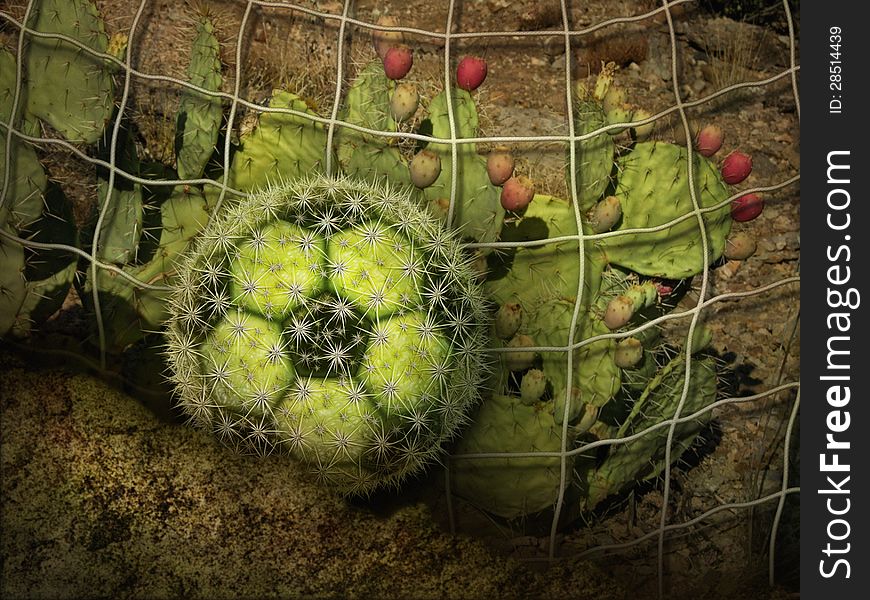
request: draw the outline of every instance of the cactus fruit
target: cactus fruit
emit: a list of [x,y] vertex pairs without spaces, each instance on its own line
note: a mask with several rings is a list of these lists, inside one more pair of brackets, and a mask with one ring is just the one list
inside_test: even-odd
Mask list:
[[622,210],[619,198],[615,196],[608,196],[596,204],[592,210],[589,217],[589,223],[594,233],[601,233],[611,230],[618,222],[622,215]]
[[534,183],[528,178],[524,176],[515,176],[508,179],[503,185],[500,198],[501,205],[507,211],[514,212],[518,212],[526,209],[533,199],[535,194],[535,190]]
[[709,158],[718,152],[722,145],[724,140],[724,134],[722,130],[719,126],[712,124],[708,124],[701,129],[698,133],[696,143],[696,150],[703,156]]
[[764,200],[759,194],[751,193],[742,196],[736,199],[731,202],[731,215],[734,220],[738,222],[745,222],[753,220],[760,215],[764,207]]
[[[655,127],[655,120],[648,123],[637,125],[632,128],[633,136],[635,141],[640,142],[647,141],[651,136]],[[646,109],[636,108],[633,113],[633,119],[636,121],[644,121],[652,116]]]
[[515,166],[514,158],[506,148],[501,147],[490,152],[487,158],[487,172],[491,183],[496,186],[501,186],[512,177]]
[[540,369],[530,369],[523,375],[520,387],[520,396],[523,404],[532,405],[541,399],[545,394],[547,383],[546,375]]
[[614,361],[617,366],[623,369],[634,367],[643,359],[643,346],[640,340],[634,337],[628,337],[618,342],[614,354]]
[[390,99],[390,109],[391,115],[396,122],[402,122],[411,118],[417,110],[419,102],[419,95],[417,89],[413,84],[404,83],[396,86]]
[[732,185],[740,183],[748,177],[752,169],[752,160],[750,156],[739,151],[735,151],[726,156],[721,165],[722,178],[726,183]]
[[755,253],[757,246],[756,240],[752,236],[745,232],[736,232],[729,237],[727,241],[724,256],[730,260],[744,260],[750,257]]
[[457,66],[456,75],[457,86],[462,89],[468,91],[473,91],[479,87],[484,81],[487,75],[488,69],[487,62],[482,58],[475,56],[466,56],[462,58]]
[[[400,46],[404,41],[404,34],[400,31],[392,31],[374,30],[372,34],[374,48],[379,58],[383,60],[390,48]],[[398,19],[394,16],[382,15],[376,22],[377,26],[390,27],[395,27],[399,25]]]
[[422,150],[413,158],[409,165],[411,182],[418,188],[426,188],[433,184],[437,179],[441,172],[441,161],[438,155],[433,152],[426,150]]
[[500,338],[507,340],[513,337],[517,332],[522,324],[523,316],[523,312],[521,304],[514,302],[509,302],[502,305],[495,314],[494,321],[495,334]]
[[486,366],[487,315],[482,291],[457,239],[415,206],[408,192],[358,179],[317,176],[270,187],[227,210],[207,227],[193,251],[184,259],[170,304],[168,353],[183,408],[195,424],[209,428],[229,442],[258,452],[285,451],[307,465],[319,479],[346,493],[368,493],[377,488],[395,485],[439,456],[441,443],[454,435],[479,397]]
[[523,350],[523,349],[535,346],[534,340],[529,336],[524,334],[517,334],[508,343],[506,348],[511,349],[504,354],[504,359],[505,365],[510,371],[517,372],[522,371],[531,367],[535,359],[536,355],[534,351]]
[[386,76],[392,80],[399,80],[404,78],[410,70],[413,64],[413,54],[411,50],[408,46],[403,45],[390,48],[383,57],[383,65]]

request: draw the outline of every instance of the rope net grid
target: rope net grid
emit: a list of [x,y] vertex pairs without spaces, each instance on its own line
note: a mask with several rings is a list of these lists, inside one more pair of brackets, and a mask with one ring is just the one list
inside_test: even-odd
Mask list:
[[[341,121],[338,116],[342,98],[354,69],[345,46],[348,36],[366,37],[374,31],[396,31],[441,47],[444,89],[449,95],[459,46],[481,44],[497,55],[500,46],[530,41],[557,40],[564,48],[565,57],[572,57],[586,37],[620,24],[645,23],[655,19],[666,27],[670,45],[670,84],[674,103],[631,126],[671,119],[683,130],[683,139],[691,140],[689,113],[739,95],[790,84],[794,111],[800,119],[794,18],[787,0],[780,5],[788,30],[789,66],[759,80],[738,81],[695,99],[684,98],[675,12],[692,0],[673,0],[641,13],[598,21],[584,28],[573,28],[569,3],[560,0],[558,29],[521,31],[465,31],[455,26],[464,4],[453,0],[446,3],[446,19],[440,32],[415,27],[377,25],[372,18],[357,18],[353,1],[329,3],[326,9],[292,3],[249,0],[232,3],[240,19],[235,39],[228,39],[224,51],[235,53],[227,91],[214,92],[176,77],[148,71],[137,60],[144,28],[160,27],[152,20],[143,26],[143,16],[152,8],[150,0],[142,0],[125,31],[128,41],[125,58],[97,52],[69,37],[39,32],[24,26],[35,2],[31,0],[20,11],[0,10],[0,19],[21,58],[28,37],[59,38],[118,66],[117,78],[123,82],[116,116],[106,129],[112,133],[107,159],[96,158],[86,148],[48,134],[44,137],[23,131],[19,123],[0,123],[7,152],[0,207],[8,196],[12,139],[66,153],[80,161],[109,171],[110,191],[100,211],[98,224],[108,212],[113,178],[154,186],[209,185],[219,189],[221,202],[227,195],[246,197],[246,193],[230,187],[227,176],[230,171],[230,136],[226,136],[223,152],[223,179],[156,179],[138,176],[119,167],[118,140],[123,118],[130,109],[133,86],[143,83],[220,98],[228,112],[226,132],[243,123],[243,114],[286,113],[321,123],[329,130],[325,171],[334,172],[332,147],[335,130],[345,128],[406,143],[415,141],[451,144],[454,166],[460,144],[476,143],[559,148],[560,157],[568,146],[568,166],[573,182],[576,171],[575,142],[601,133],[604,129],[577,136],[573,107],[575,79],[570,59],[564,62],[564,111],[562,131],[544,135],[504,135],[457,139],[452,102],[447,102],[452,138],[444,139],[406,131],[384,132]],[[745,515],[756,509],[774,511],[767,542],[769,582],[776,582],[776,540],[786,500],[800,488],[791,486],[789,451],[800,402],[800,385],[786,366],[799,316],[797,308],[781,323],[781,367],[756,395],[723,398],[691,414],[682,413],[689,387],[687,377],[675,417],[632,435],[568,447],[569,418],[562,419],[562,448],[558,454],[562,478],[544,555],[528,559],[551,561],[566,557],[580,558],[656,544],[659,595],[663,597],[666,575],[666,542],[703,529],[722,513]],[[569,480],[568,459],[610,445],[622,444],[664,428],[668,433],[657,527],[622,541],[586,546],[580,539],[566,540],[559,530]],[[670,458],[676,426],[709,413],[724,419],[741,419],[744,413],[775,421],[778,438],[771,442],[764,460],[781,478],[774,491],[769,484],[749,491],[747,499],[721,499],[717,504],[697,509],[690,517],[679,520],[672,510],[674,467]],[[288,14],[311,20],[335,35],[334,76],[325,78],[335,90],[323,103],[328,116],[315,116],[301,111],[271,107],[250,97],[244,52],[254,34],[254,22],[270,14]],[[630,331],[605,336],[622,338],[658,324],[686,327],[689,341],[703,312],[754,300],[763,302],[773,294],[796,293],[800,278],[796,273],[738,291],[718,292],[706,267],[694,287],[695,306],[656,319]],[[532,242],[483,242],[470,245],[477,248],[529,247],[574,241],[582,266],[587,241],[643,231],[662,231],[680,221],[695,219],[701,229],[705,253],[707,241],[703,215],[749,192],[793,193],[800,175],[780,173],[775,181],[736,193],[717,207],[700,208],[695,192],[691,160],[687,174],[695,211],[679,219],[653,228],[554,238]],[[144,289],[166,289],[158,284],[136,280],[118,267],[96,259],[98,238],[89,251],[62,244],[38,243],[0,229],[3,238],[26,247],[70,251],[90,262],[94,273],[101,268],[131,280]],[[574,339],[584,288],[581,278],[567,343],[561,347],[541,347],[536,350],[564,352],[570,386],[575,351],[602,338]],[[470,458],[518,458],[529,454],[490,453],[451,457],[446,463],[446,505],[452,527],[456,524],[450,484],[451,463]],[[23,77],[19,59],[12,115],[20,101]],[[569,192],[580,232],[581,218],[574,184]],[[456,177],[452,180],[449,213],[453,214],[457,193]],[[692,344],[685,349],[687,376],[692,366]],[[95,292],[96,317],[101,335],[103,327],[98,298]]]

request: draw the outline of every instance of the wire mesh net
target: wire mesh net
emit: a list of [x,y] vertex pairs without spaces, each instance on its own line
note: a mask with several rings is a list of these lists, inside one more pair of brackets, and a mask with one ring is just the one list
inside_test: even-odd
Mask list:
[[[336,134],[341,127],[398,142],[449,143],[454,174],[462,144],[550,145],[567,151],[568,192],[579,234],[534,241],[471,242],[469,249],[501,250],[569,242],[575,244],[582,274],[588,242],[634,233],[664,231],[684,220],[697,222],[704,255],[709,255],[703,215],[716,210],[747,193],[783,190],[798,183],[799,175],[784,176],[757,187],[733,194],[717,206],[702,208],[697,197],[695,165],[688,160],[688,176],[693,212],[656,227],[615,231],[592,235],[584,234],[578,199],[576,142],[600,135],[606,128],[578,135],[574,112],[576,75],[569,58],[595,33],[622,24],[659,22],[665,25],[670,45],[669,65],[673,104],[646,118],[619,125],[634,126],[674,119],[691,151],[690,112],[749,91],[760,90],[786,82],[791,84],[794,111],[800,116],[794,18],[787,0],[781,4],[782,17],[788,28],[789,65],[764,79],[734,82],[690,101],[684,96],[674,12],[691,1],[677,0],[628,16],[602,20],[582,28],[575,28],[567,0],[559,2],[557,25],[547,30],[465,32],[455,26],[464,3],[448,1],[443,29],[432,31],[415,27],[376,25],[373,18],[358,18],[352,1],[316,8],[288,2],[241,1],[234,4],[239,30],[226,43],[234,54],[229,89],[216,92],[190,83],[181,77],[149,72],[141,65],[149,49],[140,46],[144,34],[143,15],[153,7],[151,0],[141,0],[126,30],[127,44],[124,57],[101,53],[68,36],[37,31],[26,26],[34,4],[32,0],[22,7],[0,11],[0,16],[16,46],[16,83],[11,115],[18,115],[25,86],[22,59],[28,39],[60,39],[117,67],[122,86],[117,111],[107,129],[110,139],[106,158],[99,158],[82,146],[51,135],[42,136],[14,121],[3,124],[6,167],[0,195],[0,209],[9,201],[13,142],[25,142],[43,150],[57,148],[83,163],[107,170],[109,182],[95,228],[98,233],[111,205],[115,179],[156,187],[187,185],[211,186],[219,192],[216,212],[227,196],[246,197],[246,193],[230,186],[231,135],[222,139],[223,178],[165,179],[144,176],[122,169],[119,144],[124,120],[132,110],[134,86],[148,84],[220,99],[228,108],[225,128],[229,133],[238,127],[241,113],[284,113],[323,124],[327,132],[326,173],[338,170],[332,151]],[[797,274],[762,283],[744,291],[716,293],[706,265],[694,290],[697,300],[692,307],[659,317],[632,330],[578,339],[577,324],[585,291],[582,276],[576,292],[571,325],[565,345],[532,347],[531,351],[564,353],[568,381],[561,428],[561,449],[557,452],[508,452],[453,455],[445,463],[446,507],[451,528],[457,529],[450,473],[459,460],[549,457],[559,459],[560,479],[557,499],[552,512],[545,556],[532,560],[554,561],[567,553],[578,558],[656,544],[659,594],[663,594],[666,577],[666,542],[674,536],[699,529],[723,512],[744,514],[758,507],[776,506],[768,536],[769,581],[774,584],[778,527],[787,498],[800,490],[791,486],[789,455],[800,402],[799,381],[789,381],[784,367],[766,390],[747,396],[723,397],[695,412],[685,411],[693,360],[692,338],[703,316],[715,306],[764,297],[783,289],[795,290],[800,278]],[[450,97],[458,46],[477,43],[491,44],[497,54],[499,44],[514,44],[532,39],[560,45],[565,57],[562,96],[566,107],[561,131],[544,135],[493,135],[474,138],[459,138],[452,100],[446,103],[451,137],[444,139],[409,131],[383,132],[338,119],[348,79],[355,68],[345,44],[352,35],[366,36],[376,31],[397,31],[439,47],[443,61],[443,89]],[[570,445],[568,412],[577,351],[604,338],[620,339],[671,321],[688,325],[682,393],[673,417],[626,436]],[[781,482],[777,490],[754,495],[743,501],[723,500],[688,519],[677,519],[673,507],[673,439],[678,425],[741,406],[777,406],[785,428],[778,440]],[[663,473],[660,478],[661,500],[656,528],[624,541],[560,549],[560,529],[571,477],[570,459],[605,447],[621,445],[661,431],[667,431]],[[272,107],[251,98],[246,56],[256,21],[266,14],[302,15],[335,35],[335,68],[328,80],[334,84],[331,96],[322,99],[328,116],[322,117],[304,111]],[[169,290],[167,286],[137,279],[116,265],[98,259],[99,233],[86,251],[71,245],[26,239],[1,228],[0,237],[29,248],[70,252],[87,261],[94,278],[98,269],[118,275],[145,290]],[[95,287],[92,299],[103,365],[106,360],[106,344],[100,294]],[[447,221],[452,221],[456,210],[458,181],[452,177]],[[792,341],[786,329],[782,341],[783,365]],[[798,309],[788,319],[797,325]]]

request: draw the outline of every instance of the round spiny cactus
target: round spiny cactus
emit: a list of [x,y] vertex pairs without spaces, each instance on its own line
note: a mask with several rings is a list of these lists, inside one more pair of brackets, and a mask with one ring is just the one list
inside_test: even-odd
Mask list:
[[319,479],[349,493],[366,493],[379,486],[396,484],[437,457],[442,443],[454,435],[479,397],[486,375],[487,315],[483,292],[457,238],[418,208],[406,191],[349,178],[317,177],[269,187],[227,210],[205,229],[196,247],[182,263],[171,302],[168,353],[183,410],[196,425],[208,428],[229,444],[258,452],[286,451],[311,467]]

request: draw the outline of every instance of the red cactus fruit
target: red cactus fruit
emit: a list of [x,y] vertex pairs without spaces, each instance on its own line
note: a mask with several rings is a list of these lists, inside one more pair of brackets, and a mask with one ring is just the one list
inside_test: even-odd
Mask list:
[[534,197],[535,190],[533,182],[525,176],[512,177],[507,180],[502,188],[500,200],[502,205],[505,210],[515,212],[523,210],[530,204]]
[[383,59],[383,64],[386,76],[392,80],[399,80],[405,77],[411,69],[413,62],[413,56],[410,48],[404,45],[390,48],[386,53]]
[[487,75],[487,64],[485,60],[479,57],[473,56],[466,56],[458,63],[456,75],[457,85],[462,89],[468,91],[472,91],[478,88],[483,82]]
[[721,169],[723,180],[730,185],[737,184],[746,179],[751,172],[752,168],[752,157],[739,151],[734,151],[724,158]]
[[741,196],[731,202],[731,215],[734,220],[740,222],[745,222],[754,219],[760,215],[764,207],[764,200],[757,194],[752,193]]

